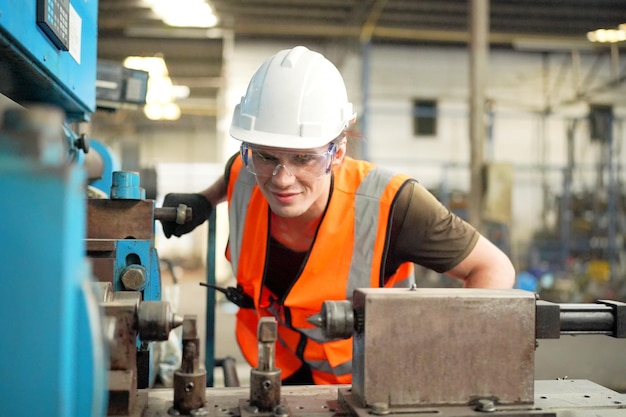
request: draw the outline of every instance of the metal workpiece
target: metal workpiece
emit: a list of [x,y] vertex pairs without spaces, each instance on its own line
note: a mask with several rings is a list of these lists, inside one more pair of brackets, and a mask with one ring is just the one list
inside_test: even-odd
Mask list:
[[155,208],[154,212],[154,216],[155,220],[164,221],[175,221],[176,223],[181,225],[190,221],[192,217],[192,208],[191,208],[184,204],[179,204],[176,208],[172,207],[165,207]]
[[194,315],[185,315],[183,319],[182,344],[182,356],[180,368],[174,372],[173,382],[174,386],[174,398],[173,409],[170,410],[170,414],[179,415],[202,415],[206,414],[204,407],[206,402],[206,370],[202,369],[199,362],[200,346],[197,325],[197,317]]
[[352,307],[363,315],[363,328],[354,335],[352,393],[360,405],[374,407],[379,411],[387,407],[392,414],[396,408],[410,406],[469,404],[480,399],[497,399],[498,404],[528,404],[533,402],[535,337],[535,298],[533,293],[520,290],[507,290],[455,288],[387,289],[374,288],[355,290]]
[[154,238],[154,202],[151,200],[113,199],[88,199],[87,204],[88,208],[87,215],[87,239],[110,240],[120,240],[132,238],[139,240],[147,240],[152,241]]
[[272,412],[280,405],[281,399],[281,370],[275,367],[275,351],[277,336],[277,323],[275,317],[263,317],[259,320],[258,327],[258,366],[250,370],[250,409],[254,412]]
[[137,309],[141,299],[141,294],[137,292],[129,292],[122,296],[107,291],[103,293],[107,298],[102,304],[105,316],[114,321],[114,329],[113,340],[110,347],[110,361],[108,377],[108,415],[128,415],[134,409],[137,392],[137,358],[136,351],[137,329]]
[[172,312],[169,302],[159,301],[144,301],[139,304],[138,313],[138,330],[142,341],[163,341],[168,340],[170,331],[184,323],[184,319]]
[[138,336],[143,342],[157,340],[167,340],[171,330],[182,324],[182,319],[171,312],[169,303],[158,301],[142,301],[142,292],[132,291],[113,291],[111,282],[104,283],[94,283],[104,312],[107,325],[106,329],[109,333],[108,339],[110,345],[109,352],[110,356],[108,398],[108,415],[129,415],[135,410],[140,376],[137,349],[137,342]]
[[347,300],[332,300],[323,302],[320,313],[312,316],[307,319],[308,322],[320,328],[327,339],[349,339],[362,323],[358,316],[355,318],[355,312],[351,301]]

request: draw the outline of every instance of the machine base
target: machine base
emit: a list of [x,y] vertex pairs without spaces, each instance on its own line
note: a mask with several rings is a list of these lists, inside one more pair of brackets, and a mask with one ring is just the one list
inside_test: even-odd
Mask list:
[[[516,406],[498,406],[491,412],[475,410],[476,406],[440,406],[408,407],[391,409],[387,414],[378,413],[382,415],[455,417],[474,417],[492,414],[502,417],[622,417],[626,415],[626,395],[611,390],[587,380],[535,381],[535,403]],[[304,386],[282,387],[281,396],[281,405],[286,405],[288,417],[325,417],[336,416],[371,417],[375,415],[371,409],[359,405],[351,392],[350,385],[332,385],[330,386]],[[249,397],[249,388],[245,387],[235,388],[208,388],[206,392],[207,402],[204,409],[209,417],[244,417],[250,414],[245,408]],[[140,396],[147,396],[147,402],[137,400],[137,412],[132,414],[133,417],[169,417],[168,410],[173,406],[173,392],[169,388],[140,391]],[[273,413],[255,413],[255,416],[273,416]]]

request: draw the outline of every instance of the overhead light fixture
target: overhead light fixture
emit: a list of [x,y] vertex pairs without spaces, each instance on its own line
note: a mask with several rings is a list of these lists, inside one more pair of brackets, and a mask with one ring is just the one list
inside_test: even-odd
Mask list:
[[178,98],[184,98],[189,95],[189,87],[182,85],[173,85],[172,81],[169,75],[165,61],[162,56],[143,57],[141,56],[129,56],[124,61],[124,66],[133,69],[146,71],[149,75],[147,86],[146,101],[144,108],[144,113],[150,120],[177,120],[181,116],[180,107],[174,102]]
[[216,26],[219,21],[210,4],[203,0],[179,0],[175,1],[169,0],[148,0],[148,3],[155,14],[159,16],[167,26],[180,27],[210,28]]
[[618,29],[598,29],[587,33],[587,39],[592,42],[605,43],[615,43],[620,42],[626,40],[626,24],[621,24]]

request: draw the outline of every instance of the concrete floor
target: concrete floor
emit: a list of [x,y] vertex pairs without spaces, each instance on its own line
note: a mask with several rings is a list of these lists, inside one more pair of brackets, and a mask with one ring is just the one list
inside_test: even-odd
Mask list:
[[[546,380],[562,378],[575,379],[587,379],[611,389],[624,393],[626,389],[626,340],[601,336],[563,336],[559,339],[547,340],[540,340],[535,353],[535,380]],[[201,270],[182,270],[176,273],[179,283],[175,286],[168,274],[163,274],[162,280],[164,299],[168,299],[172,305],[173,310],[180,314],[195,314],[198,318],[198,323],[201,330],[201,363],[204,364],[204,348],[206,288],[198,284],[206,280],[205,272]],[[217,300],[214,349],[216,358],[233,357],[236,361],[240,386],[249,386],[249,377],[250,367],[244,359],[236,342],[234,332],[236,307],[225,299],[221,293],[217,293]],[[214,368],[214,387],[223,386],[223,372],[221,368]],[[502,364],[503,367],[511,364]]]

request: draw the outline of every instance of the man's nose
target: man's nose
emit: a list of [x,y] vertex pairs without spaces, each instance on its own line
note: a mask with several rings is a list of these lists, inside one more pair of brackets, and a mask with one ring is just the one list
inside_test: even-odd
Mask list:
[[285,169],[283,170],[286,171],[289,176],[294,176],[290,169],[285,165],[281,163],[278,163],[272,173],[272,176],[277,176],[279,172],[281,167]]
[[287,184],[292,182],[296,178],[287,165],[282,164],[278,163],[272,173],[272,181],[277,184]]

